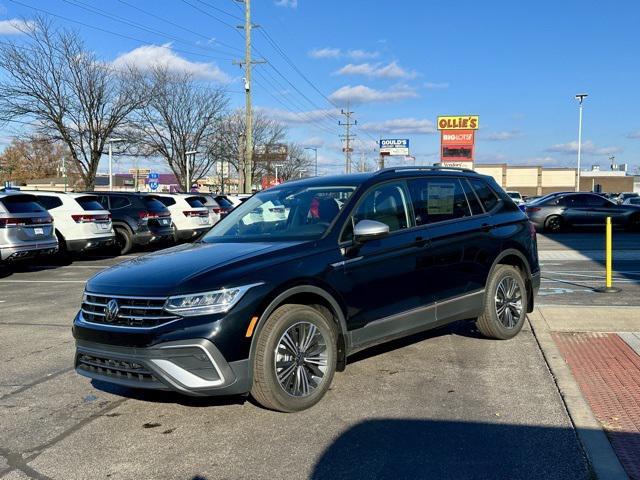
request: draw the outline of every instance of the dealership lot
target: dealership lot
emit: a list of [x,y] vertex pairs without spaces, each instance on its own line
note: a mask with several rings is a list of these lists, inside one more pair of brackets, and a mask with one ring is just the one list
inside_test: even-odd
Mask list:
[[[590,474],[559,393],[529,326],[515,340],[504,342],[482,339],[466,321],[355,355],[344,373],[338,374],[327,397],[311,410],[289,415],[265,411],[244,398],[195,399],[166,393],[137,392],[90,381],[73,373],[73,340],[69,331],[87,278],[123,258],[86,257],[69,265],[42,262],[22,265],[0,274],[0,447],[0,478],[281,478],[436,477],[445,475],[454,478],[589,478]],[[614,265],[622,293],[615,296],[599,296],[588,290],[603,278],[601,258],[596,252],[601,249],[602,238],[596,232],[539,237],[543,279],[539,304],[606,304],[639,305],[640,263],[639,234],[616,233],[616,253],[627,252]],[[575,259],[581,253],[592,258]]]

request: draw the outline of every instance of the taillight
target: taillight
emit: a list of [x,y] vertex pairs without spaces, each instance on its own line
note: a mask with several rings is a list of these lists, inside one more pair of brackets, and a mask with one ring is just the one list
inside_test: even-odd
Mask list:
[[138,211],[138,215],[141,220],[146,220],[150,219],[159,218],[160,215],[158,213],[154,212],[142,211]]
[[0,219],[0,228],[12,227],[17,226],[23,226],[44,224],[48,224],[53,222],[52,217],[33,217],[31,218],[10,218]]
[[211,209],[214,213],[219,214],[222,212],[222,209],[218,207],[212,207]]
[[536,212],[541,210],[541,208],[539,207],[526,207],[525,210],[526,213],[531,213]]
[[528,222],[530,235],[531,238],[534,239],[536,238],[536,231],[535,226],[532,222]]
[[98,215],[84,214],[72,214],[71,216],[73,220],[77,223],[88,223],[102,221],[107,221],[111,219],[111,215],[109,214]]
[[207,212],[200,211],[196,210],[186,210],[188,211],[183,211],[183,214],[187,217],[202,217],[207,216]]

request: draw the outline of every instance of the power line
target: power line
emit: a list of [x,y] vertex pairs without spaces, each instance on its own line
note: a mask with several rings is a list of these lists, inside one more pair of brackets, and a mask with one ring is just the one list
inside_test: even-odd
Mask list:
[[[196,0],[197,2],[206,6],[223,14],[240,21],[244,21],[244,19],[238,16],[232,14],[222,9],[210,4],[209,3],[202,0]],[[239,5],[235,4],[237,5],[240,9]],[[240,8],[241,12],[243,11]]]
[[239,33],[236,26],[233,25],[217,17],[195,5],[186,0],[180,0],[184,3],[190,6],[196,10],[215,20]]
[[347,110],[341,110],[341,114],[346,117],[346,123],[339,122],[339,125],[345,126],[346,134],[341,136],[345,141],[345,145],[344,149],[345,153],[345,173],[351,173],[351,150],[352,152],[351,144],[351,140],[357,136],[350,133],[350,127],[357,125],[357,120],[351,121],[351,117],[355,112],[349,110],[349,106],[347,104]]
[[[11,2],[54,17],[89,28],[113,35],[140,43],[147,46],[149,42],[138,38],[116,32],[63,16],[51,12],[47,10],[32,6],[16,0],[8,0]],[[170,47],[162,45],[156,45],[156,46],[169,49],[180,53],[214,59],[228,59],[230,58],[215,57],[208,55],[198,53]]]

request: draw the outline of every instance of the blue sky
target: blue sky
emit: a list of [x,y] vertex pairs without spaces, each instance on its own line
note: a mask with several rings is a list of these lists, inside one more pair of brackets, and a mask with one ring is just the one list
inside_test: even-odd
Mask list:
[[[584,165],[608,165],[608,155],[615,155],[616,161],[640,168],[640,97],[637,86],[640,75],[637,29],[640,24],[640,1],[470,1],[445,2],[425,1],[253,0],[253,19],[263,31],[254,30],[254,48],[270,63],[254,66],[254,105],[288,124],[296,141],[319,146],[321,172],[339,171],[343,166],[336,106],[346,108],[347,98],[358,121],[356,155],[372,159],[375,138],[409,138],[418,163],[436,162],[440,140],[434,126],[438,114],[480,114],[480,128],[476,145],[477,161],[556,166],[575,165],[578,111],[574,95],[583,91],[590,94],[585,103],[583,139]],[[107,61],[134,61],[142,66],[162,60],[177,69],[188,69],[204,80],[227,88],[233,105],[244,106],[241,72],[230,60],[242,57],[243,39],[233,27],[241,21],[243,5],[231,0],[18,0],[0,0],[0,40],[15,39],[9,20],[32,17],[35,13],[27,4],[66,18],[54,18],[54,22],[80,30],[89,47]],[[107,12],[157,32],[146,31],[105,16]],[[127,38],[73,23],[70,19],[114,32]],[[6,142],[13,129],[0,129],[0,142]],[[105,12],[90,12],[81,7],[92,6]]]

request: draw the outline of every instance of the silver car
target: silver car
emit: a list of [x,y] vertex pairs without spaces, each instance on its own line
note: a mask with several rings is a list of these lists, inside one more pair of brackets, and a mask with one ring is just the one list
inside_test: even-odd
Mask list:
[[11,261],[39,255],[55,253],[59,247],[54,231],[53,220],[45,208],[40,205],[35,196],[15,191],[0,192],[0,262]]

